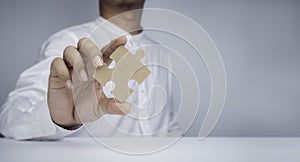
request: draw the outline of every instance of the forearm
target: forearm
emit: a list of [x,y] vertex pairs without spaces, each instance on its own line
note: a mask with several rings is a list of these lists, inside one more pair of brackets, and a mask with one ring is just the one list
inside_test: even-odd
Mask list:
[[19,79],[18,79],[16,88],[9,95],[4,105],[2,106],[0,116],[0,132],[6,137],[17,139],[33,139],[37,138],[50,139],[59,139],[63,137],[73,133],[74,131],[65,130],[54,124],[51,119],[47,103],[47,84],[49,71],[48,69],[52,59],[49,58],[30,68],[21,74]]

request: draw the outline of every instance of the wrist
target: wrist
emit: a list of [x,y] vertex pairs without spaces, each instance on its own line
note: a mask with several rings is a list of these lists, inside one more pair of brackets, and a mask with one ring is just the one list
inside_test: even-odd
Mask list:
[[79,128],[83,125],[81,124],[59,124],[52,119],[53,123],[60,127],[65,129],[68,130],[74,130]]
[[83,125],[81,124],[75,124],[77,125],[65,126],[57,125],[65,129],[70,130],[75,130],[81,127]]

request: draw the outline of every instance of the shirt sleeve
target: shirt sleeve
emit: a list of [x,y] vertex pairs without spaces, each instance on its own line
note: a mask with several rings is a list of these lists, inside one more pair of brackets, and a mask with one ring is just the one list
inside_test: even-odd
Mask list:
[[168,96],[170,96],[170,98],[167,107],[168,105],[169,113],[169,123],[168,132],[167,136],[171,137],[175,137],[182,136],[183,134],[183,130],[176,121],[175,117],[179,111],[179,106],[181,105],[180,100],[181,102],[181,92],[179,88],[180,86],[176,81],[175,75],[172,74],[174,67],[172,59],[170,57],[172,56],[170,50],[168,50],[164,52],[167,54],[168,58],[169,71],[168,74]]
[[77,40],[68,35],[68,33],[58,33],[53,36],[47,41],[46,41],[42,47],[40,55],[41,60],[35,65],[24,71],[19,77],[15,89],[9,93],[8,97],[0,111],[0,131],[4,136],[20,140],[29,139],[60,139],[73,133],[80,129],[72,130],[67,130],[60,127],[53,123],[52,119],[51,119],[47,103],[48,78],[50,71],[50,66],[53,59],[62,55],[63,49],[68,45],[76,45]]

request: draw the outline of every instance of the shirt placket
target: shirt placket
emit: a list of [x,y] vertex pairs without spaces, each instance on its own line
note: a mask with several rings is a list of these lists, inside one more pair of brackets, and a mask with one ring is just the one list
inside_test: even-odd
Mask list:
[[138,90],[138,101],[139,105],[138,116],[139,124],[142,132],[140,133],[145,136],[146,135],[150,134],[152,132],[151,128],[149,124],[149,110],[143,106],[140,105],[145,105],[147,98],[145,88],[146,90],[145,85],[139,85],[141,86]]

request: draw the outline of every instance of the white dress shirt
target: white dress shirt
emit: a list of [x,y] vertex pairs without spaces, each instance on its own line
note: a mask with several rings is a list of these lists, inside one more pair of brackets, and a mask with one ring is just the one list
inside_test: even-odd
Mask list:
[[[167,69],[156,65],[162,65],[169,68],[171,64],[168,58],[167,51],[160,47],[159,44],[149,38],[144,32],[135,36],[130,35],[113,24],[99,17],[95,21],[72,27],[63,30],[51,36],[43,45],[40,52],[39,62],[35,65],[26,70],[20,75],[14,90],[10,92],[6,101],[1,109],[0,118],[0,131],[4,136],[19,139],[59,139],[68,136],[85,136],[89,135],[96,136],[130,136],[134,135],[141,136],[168,136],[178,130],[169,125],[175,111],[171,88],[173,78],[171,74]],[[95,122],[90,123],[86,123],[81,128],[74,130],[67,130],[58,126],[52,122],[47,103],[47,96],[48,80],[50,69],[50,64],[55,57],[62,57],[64,48],[70,45],[75,46],[80,38],[87,37],[91,39],[101,48],[113,39],[125,34],[128,40],[126,47],[134,53],[138,49],[142,48],[145,52],[145,58],[141,61],[145,63],[152,72],[148,78],[140,85],[136,88],[134,92],[127,101],[132,104],[132,109],[131,113],[125,116],[111,115],[105,115]]]

